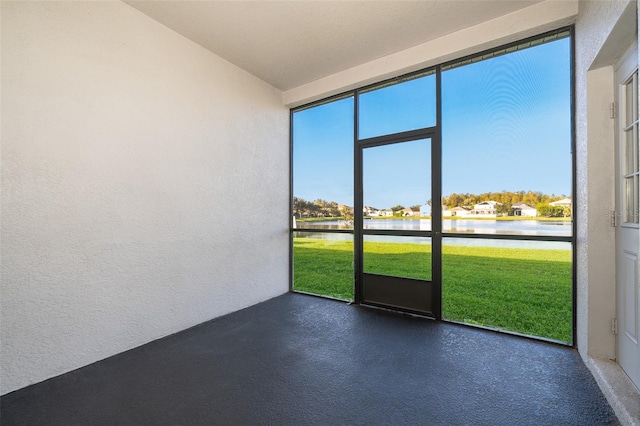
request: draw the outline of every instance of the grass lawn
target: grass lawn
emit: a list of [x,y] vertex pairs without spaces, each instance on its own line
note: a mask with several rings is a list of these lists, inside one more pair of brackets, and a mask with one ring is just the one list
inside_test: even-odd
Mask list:
[[[571,284],[572,265],[570,250],[555,250],[471,247],[444,245],[443,250],[443,316],[447,319],[491,327],[567,342],[572,341]],[[353,299],[353,243],[349,241],[326,240],[307,238],[295,238],[294,243],[294,289],[349,300]],[[367,242],[365,246],[365,271],[379,274],[405,276],[427,279],[431,278],[430,245]]]

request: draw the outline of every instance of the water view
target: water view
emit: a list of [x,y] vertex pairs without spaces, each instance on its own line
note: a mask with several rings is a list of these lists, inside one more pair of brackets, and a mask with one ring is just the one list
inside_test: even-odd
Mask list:
[[[573,222],[564,220],[552,221],[526,220],[488,220],[458,219],[457,220],[443,220],[443,231],[451,233],[505,234],[510,235],[565,236],[571,236]],[[391,230],[417,230],[428,231],[432,230],[431,219],[369,219],[363,221],[364,229]],[[344,221],[336,220],[304,222],[297,221],[297,228],[330,229],[353,229],[352,225]]]
[[[443,232],[465,234],[492,234],[522,236],[537,236],[570,237],[572,233],[572,222],[565,220],[550,221],[530,220],[485,220],[457,219],[457,220],[443,220]],[[444,244],[451,245],[495,247],[560,249],[569,249],[567,242],[547,242],[533,241],[480,239],[447,237],[443,239]],[[368,219],[363,221],[364,229],[381,230],[431,231],[431,219]],[[330,229],[353,229],[352,225],[344,221],[332,220],[327,221],[297,222],[297,228],[302,228],[323,230]],[[353,238],[352,234],[339,234],[319,232],[295,232],[293,237],[300,237],[339,240],[349,240]],[[431,244],[431,239],[423,237],[396,237],[368,235],[367,241],[389,241],[394,238],[403,243]]]
[[[572,343],[573,234],[571,189],[573,176],[571,110],[571,41],[568,31],[554,40],[544,40],[507,52],[409,76],[292,111],[292,215],[299,218],[293,241],[293,289],[353,301],[355,278],[361,273],[426,281],[440,280],[442,318]],[[442,261],[433,262],[433,237],[396,235],[400,233],[428,233],[432,230],[431,201],[441,197],[435,207],[444,206],[443,215]],[[353,223],[329,218],[353,219],[355,199],[365,217],[363,247],[355,244]],[[397,308],[394,284],[380,288],[387,301],[381,304]],[[442,137],[431,138],[433,125]],[[384,137],[380,145],[371,137]],[[357,291],[365,289],[364,278]],[[369,235],[376,232],[393,235]]]

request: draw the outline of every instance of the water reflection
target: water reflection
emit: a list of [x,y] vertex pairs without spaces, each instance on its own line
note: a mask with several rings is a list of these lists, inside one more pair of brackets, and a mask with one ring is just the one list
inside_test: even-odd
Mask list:
[[571,236],[572,228],[570,221],[548,221],[526,220],[509,221],[487,220],[445,220],[443,223],[443,232],[460,233],[504,234],[513,235],[533,235],[538,236],[542,235],[549,236]]
[[[572,223],[568,221],[509,220],[504,221],[492,220],[457,219],[457,220],[443,220],[443,232],[460,233],[494,234],[517,235],[550,236],[572,236]],[[371,219],[363,221],[364,229],[389,230],[415,230],[428,231],[432,229],[430,219],[410,219],[406,220],[398,219]],[[319,221],[317,222],[298,222],[297,228],[322,229],[353,229],[353,225],[343,221]]]
[[[443,231],[453,233],[474,233],[510,235],[559,236],[571,236],[572,228],[570,221],[544,221],[528,220],[508,221],[486,220],[463,220],[443,220]],[[456,238],[446,238],[446,244],[474,247],[540,248],[545,249],[567,249],[567,242],[553,242]],[[320,232],[324,229],[353,229],[352,224],[336,221],[321,221],[319,222],[306,222],[298,223],[299,228],[305,228],[318,229],[319,232],[294,232],[294,238],[313,238],[343,240],[353,240],[353,234],[335,234]],[[364,229],[387,230],[431,230],[431,219],[414,219],[408,220],[390,219],[388,220],[364,220]],[[431,239],[426,237],[403,237],[397,237],[397,242],[421,244],[431,244]],[[367,241],[389,242],[394,236],[383,236],[367,235]]]

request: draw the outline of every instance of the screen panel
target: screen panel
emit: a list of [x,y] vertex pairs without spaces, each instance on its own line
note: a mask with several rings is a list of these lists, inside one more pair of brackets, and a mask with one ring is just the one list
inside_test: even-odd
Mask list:
[[429,71],[424,75],[406,80],[361,92],[359,96],[359,140],[378,136],[436,126],[436,77],[434,71]]
[[443,272],[442,287],[443,318],[565,342],[572,343],[572,244],[564,242],[529,241],[457,238],[443,238],[442,263]]
[[431,238],[423,237],[364,235],[363,264],[365,273],[372,274],[402,277],[425,280],[432,280],[432,249]]
[[354,294],[353,247],[353,234],[324,233],[320,232],[294,232],[293,247],[293,287],[294,291],[300,291],[347,300],[353,300]]
[[442,73],[442,112],[443,153],[442,166],[443,226],[445,232],[555,236],[572,236],[572,207],[571,50],[570,37],[557,40],[450,69]]
[[[330,229],[332,226],[353,229],[353,163],[354,101],[353,96],[299,111],[293,113],[292,122],[293,133],[292,137],[293,169],[293,213],[297,227],[306,227],[310,225],[316,228]],[[311,225],[315,222],[324,222],[322,224]]]
[[426,138],[411,141],[367,148],[363,149],[363,192],[364,220],[363,225],[365,229],[424,230],[431,228],[430,220],[431,208],[431,139]]

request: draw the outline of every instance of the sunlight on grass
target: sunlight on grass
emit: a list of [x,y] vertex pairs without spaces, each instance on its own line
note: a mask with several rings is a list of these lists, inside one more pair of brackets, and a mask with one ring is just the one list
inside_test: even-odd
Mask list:
[[[444,245],[443,250],[443,318],[567,342],[572,340],[571,326],[572,322],[571,281],[572,267],[570,250],[522,249]],[[353,300],[353,241],[294,238],[294,289],[347,300]],[[376,272],[391,275],[430,279],[430,245],[367,242],[365,259]]]
[[572,342],[572,267],[570,250],[522,249],[505,248],[449,246],[443,246],[443,318],[481,325],[567,342]]
[[294,246],[293,261],[294,265],[293,272],[294,290],[307,292],[347,300],[353,300],[354,296],[353,281],[354,277],[353,266],[353,242],[349,240],[330,240],[307,238],[294,238]]
[[[427,280],[431,280],[431,244],[417,244],[392,242],[368,241],[365,235],[363,260],[364,268],[364,272],[373,274],[397,276]],[[403,238],[401,237],[389,237],[386,239],[397,238]]]

